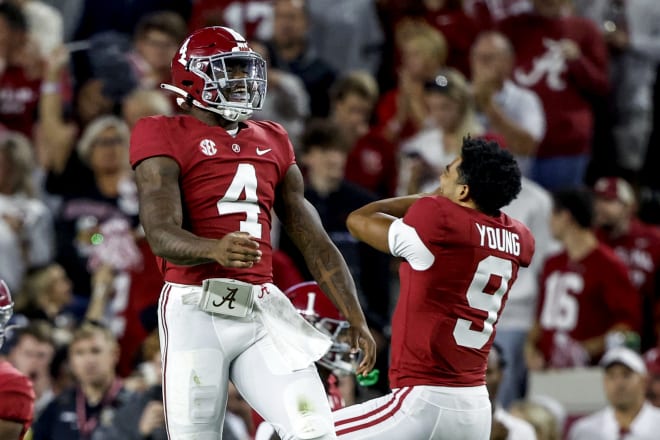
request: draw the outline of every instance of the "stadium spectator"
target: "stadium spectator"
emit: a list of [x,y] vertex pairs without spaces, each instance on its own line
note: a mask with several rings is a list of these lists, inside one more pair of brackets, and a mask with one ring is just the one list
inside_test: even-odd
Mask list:
[[660,408],[653,407],[645,398],[646,386],[648,378],[648,373],[642,358],[639,354],[627,348],[620,347],[609,350],[604,356],[600,363],[604,371],[604,389],[609,405],[604,409],[577,421],[571,428],[568,435],[568,440],[602,439],[603,440],[628,438],[648,440],[656,438],[660,424]]
[[33,426],[33,440],[79,440],[90,439],[98,428],[112,423],[117,408],[129,399],[131,393],[124,389],[121,379],[116,377],[115,370],[118,358],[118,347],[113,335],[107,328],[88,322],[78,328],[68,349],[71,371],[76,380],[75,387],[67,389],[55,398],[46,408],[39,419]]
[[355,70],[366,71],[375,77],[381,66],[381,58],[384,40],[384,35],[376,4],[378,0],[311,0],[309,4],[310,23],[309,42],[321,59],[330,65],[341,76]]
[[643,326],[641,330],[641,349],[644,351],[656,345],[657,337],[660,333],[660,322],[656,321],[660,314],[660,301],[658,280],[660,280],[660,239],[655,228],[639,221],[636,216],[637,203],[635,193],[631,185],[622,178],[612,177],[601,177],[593,186],[595,197],[595,223],[599,240],[612,248],[628,269],[630,278],[638,293],[642,307]]
[[330,118],[342,133],[345,142],[351,146],[346,163],[346,179],[383,198],[393,196],[396,184],[396,168],[395,145],[383,138],[379,130],[371,125],[374,108],[379,98],[379,91],[377,83],[374,77],[366,72],[360,71],[353,71],[339,78],[333,85],[331,92],[331,107]]
[[522,189],[518,197],[501,210],[508,215],[520,221],[529,228],[535,239],[535,253],[530,266],[519,270],[517,280],[511,288],[506,306],[502,312],[498,322],[498,329],[495,339],[501,349],[501,354],[508,367],[499,388],[497,401],[507,409],[513,401],[524,397],[526,393],[527,371],[524,361],[524,348],[526,337],[534,322],[534,317],[539,297],[539,287],[538,280],[547,257],[559,250],[559,245],[552,237],[549,225],[552,209],[552,199],[547,191],[530,179],[523,176],[521,180]]
[[538,149],[532,172],[533,179],[548,189],[553,190],[572,185],[579,185],[583,183],[592,145],[594,122],[592,99],[606,94],[608,90],[607,52],[604,39],[593,23],[586,19],[562,15],[565,0],[532,0],[532,12],[512,16],[499,23],[498,27],[512,42],[516,55],[513,76],[515,82],[536,92],[543,104],[547,124],[546,133]]
[[523,175],[530,176],[531,164],[539,143],[544,138],[546,121],[542,105],[537,95],[529,89],[517,85],[510,79],[515,59],[515,53],[510,41],[503,35],[497,32],[489,31],[478,35],[470,54],[471,76],[471,86],[479,120],[486,130],[502,137],[506,147],[515,155]]
[[397,49],[401,54],[401,65],[398,71],[398,76],[396,88],[385,92],[380,98],[376,108],[377,123],[386,139],[396,144],[415,134],[423,125],[427,112],[424,102],[424,83],[433,80],[441,67],[445,65],[448,49],[447,43],[442,34],[430,25],[410,20],[403,20],[396,27],[396,43]]
[[41,86],[42,69],[41,60],[41,55],[37,46],[29,40],[27,20],[22,10],[12,3],[5,2],[0,4],[0,123],[12,130],[17,131],[32,139],[34,125]]
[[55,396],[52,386],[52,380],[49,369],[56,349],[55,342],[52,336],[52,327],[44,321],[35,320],[25,327],[20,328],[14,331],[7,345],[7,359],[13,366],[30,380],[35,393],[34,412],[34,420],[38,420],[42,412]]
[[27,137],[15,132],[9,132],[0,136],[0,275],[16,293],[21,289],[24,275],[31,269],[47,264],[54,258],[55,246],[54,226],[52,213],[41,199],[36,183],[36,162],[33,148]]
[[545,367],[562,368],[597,364],[606,347],[606,337],[613,332],[624,331],[638,332],[641,324],[641,311],[639,298],[629,278],[626,267],[610,248],[600,243],[591,227],[593,219],[593,204],[591,192],[586,189],[572,189],[554,192],[550,227],[552,234],[563,246],[563,251],[547,259],[540,277],[540,292],[536,321],[528,335],[525,347],[525,356],[529,370],[538,370]]
[[145,88],[159,88],[161,83],[168,83],[170,79],[170,63],[179,46],[187,36],[188,29],[184,20],[179,14],[171,11],[156,11],[141,18],[136,27],[133,37],[134,50],[130,57],[134,67],[137,71],[140,85]]
[[469,85],[461,73],[454,68],[446,68],[439,71],[433,79],[424,83],[423,90],[423,104],[427,112],[422,128],[415,134],[400,144],[400,155],[397,194],[404,195],[435,191],[439,183],[437,176],[441,173],[443,169],[459,155],[463,139],[468,135],[478,137],[484,134],[483,128],[477,120]]
[[309,43],[310,21],[308,0],[273,0],[273,34],[271,39],[266,42],[270,64],[273,68],[292,73],[300,78],[304,84],[310,99],[310,107],[311,115],[317,117],[324,117],[328,115],[329,109],[329,91],[338,73],[315,53]]

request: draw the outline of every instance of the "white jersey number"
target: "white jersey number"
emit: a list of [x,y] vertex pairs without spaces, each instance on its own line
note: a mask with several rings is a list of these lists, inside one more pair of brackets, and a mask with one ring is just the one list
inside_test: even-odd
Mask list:
[[545,296],[543,308],[541,314],[540,323],[543,328],[550,329],[569,331],[573,330],[577,324],[579,309],[579,305],[577,299],[574,295],[581,292],[584,287],[584,279],[578,273],[566,273],[554,272],[546,279],[545,286]]
[[[491,255],[480,261],[477,267],[471,283],[467,291],[467,299],[470,307],[487,312],[488,316],[483,323],[483,329],[479,331],[470,329],[474,322],[464,319],[458,319],[453,332],[454,339],[458,345],[471,348],[480,349],[487,343],[491,336],[498,316],[504,294],[508,291],[513,270],[512,261]],[[484,292],[492,276],[498,276],[501,280],[500,284],[496,291],[492,294]]]
[[[246,220],[240,222],[240,231],[249,233],[253,237],[258,238],[262,238],[262,226],[258,221],[258,216],[260,212],[257,196],[257,182],[256,171],[253,165],[249,164],[239,164],[233,179],[223,198],[217,202],[217,207],[219,215],[224,215],[244,212],[246,215]],[[244,199],[238,200],[243,191],[245,195]]]

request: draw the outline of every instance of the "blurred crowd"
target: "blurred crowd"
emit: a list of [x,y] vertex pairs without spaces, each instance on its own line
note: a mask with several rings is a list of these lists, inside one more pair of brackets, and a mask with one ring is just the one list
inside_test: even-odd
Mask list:
[[[17,326],[0,353],[31,379],[38,398],[33,439],[166,439],[160,394],[160,363],[156,312],[162,279],[139,223],[136,187],[127,157],[131,128],[141,116],[178,114],[177,101],[158,86],[169,80],[171,60],[190,30],[209,25],[227,25],[244,35],[269,64],[266,106],[254,118],[277,121],[288,130],[306,179],[306,198],[316,207],[329,234],[346,259],[357,284],[361,302],[380,346],[379,369],[387,372],[389,322],[398,291],[395,260],[355,241],[346,230],[345,218],[353,210],[375,199],[434,190],[440,171],[456,157],[464,135],[492,138],[516,155],[524,176],[522,193],[506,212],[524,222],[535,234],[537,251],[531,267],[521,272],[498,324],[495,371],[498,408],[533,422],[538,439],[559,439],[567,429],[561,407],[527,394],[527,372],[598,365],[607,350],[624,345],[645,356],[646,366],[630,370],[648,379],[648,399],[660,407],[660,172],[660,112],[653,112],[660,99],[660,2],[653,0],[269,0],[1,0],[0,5],[0,276],[15,294]],[[287,236],[274,227],[274,280],[283,290],[311,276]],[[257,421],[237,392],[230,393],[225,438],[252,439]],[[388,391],[387,374],[372,388],[359,387],[347,377],[339,385],[348,404]],[[494,428],[493,438],[510,438],[504,425]]]

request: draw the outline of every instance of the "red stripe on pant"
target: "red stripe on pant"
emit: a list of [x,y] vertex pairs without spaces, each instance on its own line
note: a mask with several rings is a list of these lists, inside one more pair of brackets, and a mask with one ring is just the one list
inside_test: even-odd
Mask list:
[[[337,436],[339,436],[372,427],[386,420],[394,415],[401,407],[405,399],[411,392],[413,388],[407,388],[400,394],[400,398],[397,404],[387,412],[378,418],[371,421],[348,428],[341,429],[336,432]],[[371,415],[389,407],[396,400],[391,400],[384,408],[382,407],[374,412],[372,411],[366,415],[356,417],[350,420],[356,420],[368,418]],[[347,421],[342,421],[338,424],[345,424]]]
[[392,393],[388,401],[382,405],[367,413],[347,419],[341,420],[335,422],[335,427],[361,420],[372,416],[386,409],[393,404],[396,400],[396,396],[402,392],[405,388],[400,388]]

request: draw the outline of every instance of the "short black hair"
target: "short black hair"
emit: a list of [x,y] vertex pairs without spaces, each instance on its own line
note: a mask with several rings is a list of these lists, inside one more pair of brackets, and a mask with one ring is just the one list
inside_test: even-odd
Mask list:
[[340,151],[348,153],[351,147],[345,140],[336,124],[327,119],[316,118],[308,121],[301,137],[302,153],[308,153],[313,149],[320,149],[326,151]]
[[4,2],[0,2],[0,16],[5,18],[9,26],[12,31],[27,32],[28,28],[28,24],[25,15],[19,7],[10,3]]
[[462,161],[458,167],[459,181],[469,186],[470,195],[479,210],[488,215],[493,216],[499,215],[500,209],[515,199],[521,190],[521,172],[513,155],[508,151],[501,148],[497,142],[468,136],[463,139],[461,154]]
[[577,187],[575,188],[561,189],[552,193],[553,203],[553,210],[556,212],[567,210],[577,224],[584,228],[592,228],[594,212],[593,201],[593,193],[585,187]]

